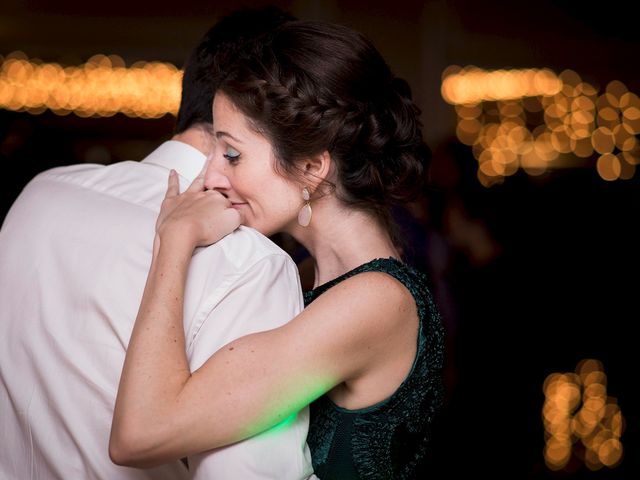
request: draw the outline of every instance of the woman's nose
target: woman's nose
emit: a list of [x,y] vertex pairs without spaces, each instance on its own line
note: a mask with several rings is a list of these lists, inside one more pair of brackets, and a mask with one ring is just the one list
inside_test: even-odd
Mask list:
[[214,159],[210,158],[208,162],[207,168],[205,172],[205,178],[204,185],[206,189],[211,190],[216,190],[222,193],[231,188],[231,185],[226,175],[219,170],[215,164],[216,163]]

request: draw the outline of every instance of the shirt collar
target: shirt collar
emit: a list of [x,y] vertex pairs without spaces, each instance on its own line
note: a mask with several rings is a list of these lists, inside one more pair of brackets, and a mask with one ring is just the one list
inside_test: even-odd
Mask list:
[[192,182],[201,171],[205,164],[206,156],[201,152],[195,148],[183,142],[174,140],[170,140],[163,143],[146,157],[142,162],[154,164],[169,169],[173,169],[177,171],[179,175]]

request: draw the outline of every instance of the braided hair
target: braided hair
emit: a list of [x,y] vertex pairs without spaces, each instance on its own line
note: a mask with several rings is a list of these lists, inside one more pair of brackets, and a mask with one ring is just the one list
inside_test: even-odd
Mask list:
[[345,205],[372,213],[393,233],[391,207],[412,199],[420,192],[431,153],[423,141],[418,107],[414,104],[408,82],[394,76],[384,59],[371,43],[360,33],[342,25],[313,21],[293,21],[280,26],[260,42],[253,55],[235,63],[218,87],[249,120],[251,126],[271,142],[278,169],[293,176],[300,175],[299,161],[328,151],[336,167],[336,183],[328,185]]

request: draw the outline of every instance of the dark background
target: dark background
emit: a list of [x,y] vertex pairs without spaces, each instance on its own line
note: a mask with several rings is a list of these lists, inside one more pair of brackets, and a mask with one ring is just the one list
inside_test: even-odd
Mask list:
[[[638,172],[632,179],[608,182],[598,177],[594,158],[584,160],[579,167],[553,170],[535,178],[521,172],[488,189],[476,180],[477,163],[468,147],[455,140],[455,110],[440,97],[441,74],[448,65],[475,65],[486,69],[548,67],[558,73],[569,68],[601,90],[612,80],[622,81],[633,93],[640,94],[638,20],[626,2],[587,3],[549,0],[533,2],[418,1],[361,1],[191,2],[4,1],[0,7],[0,56],[19,49],[32,58],[72,65],[82,63],[96,53],[121,55],[128,65],[138,60],[161,60],[181,66],[191,48],[216,19],[238,6],[276,4],[305,19],[323,19],[347,24],[370,36],[397,74],[408,79],[422,112],[426,139],[434,154],[429,203],[417,205],[412,219],[413,261],[429,271],[444,316],[448,334],[446,409],[436,431],[435,451],[425,478],[556,478],[639,479],[639,399],[635,385],[639,365],[633,325],[639,318],[638,293],[640,189]],[[40,115],[0,110],[0,156],[3,184],[0,196],[0,221],[26,182],[40,171],[53,166],[84,162],[106,163],[141,158],[172,134],[172,116],[154,120],[133,119],[120,114],[110,118],[59,117],[48,111]],[[541,417],[543,380],[552,372],[572,372],[585,357],[600,360],[608,379],[608,395],[616,397],[627,425],[621,440],[626,452],[619,467],[591,472],[578,464],[567,471],[550,472],[543,461],[544,431]]]

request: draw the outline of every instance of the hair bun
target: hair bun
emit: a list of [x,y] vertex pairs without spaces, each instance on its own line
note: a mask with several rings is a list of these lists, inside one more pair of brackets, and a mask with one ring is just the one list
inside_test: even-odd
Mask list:
[[371,183],[379,193],[377,201],[380,205],[406,202],[414,198],[421,192],[424,178],[431,156],[430,150],[423,140],[419,117],[421,111],[413,101],[410,87],[404,79],[394,76],[381,91],[386,94],[377,97],[376,101],[369,106],[367,117],[358,139],[353,145],[355,151],[359,151],[365,153],[361,158],[373,168],[369,168]]

